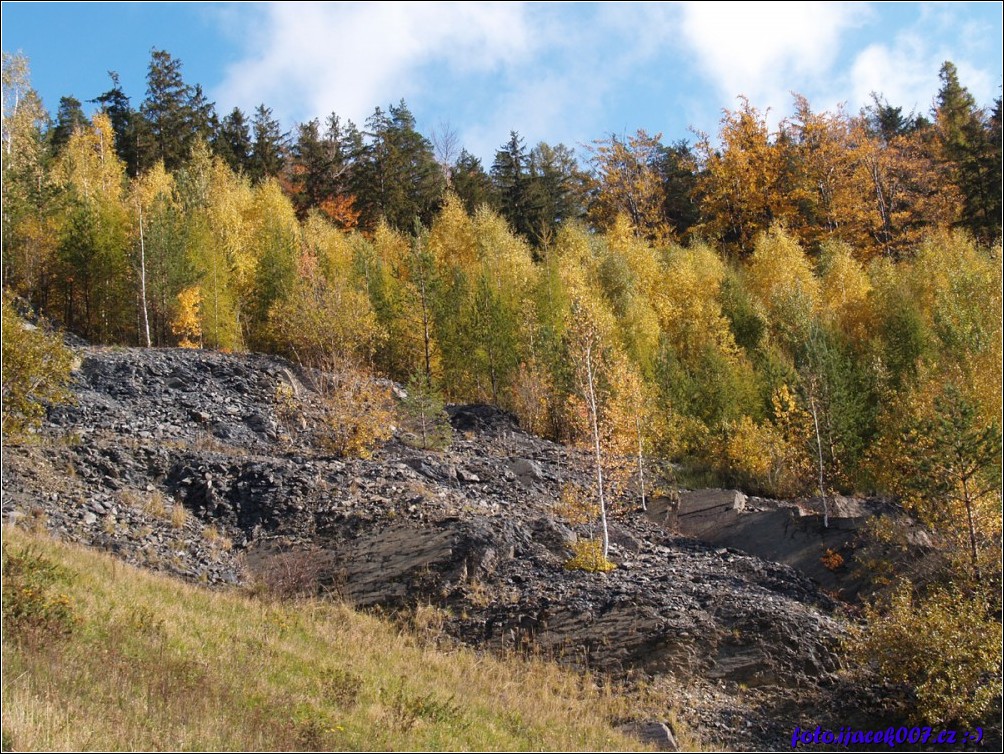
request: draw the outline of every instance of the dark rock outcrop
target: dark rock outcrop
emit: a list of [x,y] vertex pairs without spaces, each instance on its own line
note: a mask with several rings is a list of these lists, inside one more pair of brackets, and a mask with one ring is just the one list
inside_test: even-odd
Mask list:
[[[618,567],[607,575],[565,570],[573,542],[593,534],[587,526],[568,526],[554,512],[564,482],[588,482],[588,456],[522,432],[511,414],[486,406],[453,406],[448,409],[456,434],[449,451],[421,452],[392,439],[367,460],[333,458],[312,443],[319,399],[309,376],[283,360],[257,355],[236,356],[199,351],[87,348],[75,380],[76,405],[53,409],[36,443],[4,449],[4,520],[47,528],[62,537],[109,549],[128,561],[220,586],[254,578],[282,553],[297,550],[316,558],[318,583],[362,607],[403,608],[432,603],[447,611],[446,627],[455,638],[480,647],[541,653],[579,667],[622,675],[694,679],[728,688],[775,689],[780,693],[804,693],[826,687],[839,665],[836,646],[842,632],[839,608],[804,572],[767,558],[772,516],[790,516],[789,510],[764,511],[761,553],[749,547],[753,539],[715,541],[724,517],[737,523],[749,514],[738,495],[720,492],[684,495],[673,510],[654,501],[648,517],[637,512],[633,500],[612,501],[611,556]],[[770,745],[730,722],[714,736],[730,745]],[[667,523],[712,542],[669,531]],[[291,393],[299,409],[289,412]]]

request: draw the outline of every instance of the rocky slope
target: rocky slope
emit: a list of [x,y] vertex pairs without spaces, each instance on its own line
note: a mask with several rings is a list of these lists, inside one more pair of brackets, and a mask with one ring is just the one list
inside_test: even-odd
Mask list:
[[484,406],[450,407],[456,440],[445,453],[417,451],[392,438],[369,459],[340,459],[324,453],[314,442],[320,406],[309,375],[277,358],[196,351],[81,348],[75,387],[77,405],[54,408],[35,442],[4,449],[3,520],[52,531],[62,537],[111,550],[130,562],[215,585],[284,580],[287,587],[320,584],[362,607],[397,608],[435,607],[447,633],[471,645],[506,651],[532,651],[582,667],[675,689],[687,719],[712,743],[738,748],[789,747],[792,728],[826,705],[837,684],[841,608],[802,571],[743,552],[736,537],[719,544],[674,534],[665,515],[643,515],[629,501],[617,501],[611,527],[612,557],[619,567],[607,575],[565,570],[570,545],[587,530],[567,525],[554,509],[564,482],[584,477],[588,466],[577,452],[528,435],[506,413]]

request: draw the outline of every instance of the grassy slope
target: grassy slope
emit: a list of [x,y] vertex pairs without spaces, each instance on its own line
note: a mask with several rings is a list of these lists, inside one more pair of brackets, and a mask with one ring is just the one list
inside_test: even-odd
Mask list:
[[350,750],[525,749],[577,750],[637,748],[639,744],[610,730],[609,717],[622,712],[620,698],[604,694],[579,677],[542,662],[503,661],[464,650],[445,652],[424,646],[411,634],[342,606],[321,602],[277,603],[207,590],[127,566],[101,553],[64,545],[4,526],[4,547],[17,554],[29,546],[67,571],[70,579],[54,588],[69,597],[78,619],[70,638],[15,642],[6,630],[3,642],[2,728],[4,749],[247,750],[328,749]]

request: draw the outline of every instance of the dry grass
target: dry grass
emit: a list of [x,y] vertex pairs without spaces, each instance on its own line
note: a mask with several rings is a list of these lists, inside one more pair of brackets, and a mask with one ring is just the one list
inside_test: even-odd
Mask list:
[[174,529],[183,529],[188,519],[188,514],[186,509],[182,503],[176,500],[172,505],[170,511],[170,522]]
[[203,529],[202,536],[205,541],[221,550],[230,551],[233,546],[232,540],[221,532],[216,526],[211,524]]
[[438,652],[405,630],[334,603],[315,600],[281,603],[204,589],[130,567],[103,555],[5,526],[3,536],[7,547],[18,549],[31,545],[70,575],[65,589],[80,619],[69,639],[30,647],[11,643],[4,632],[3,749],[36,750],[413,750],[621,750],[639,745],[610,729],[611,718],[625,714],[622,699],[578,676],[542,662],[516,659],[503,661],[464,650]]

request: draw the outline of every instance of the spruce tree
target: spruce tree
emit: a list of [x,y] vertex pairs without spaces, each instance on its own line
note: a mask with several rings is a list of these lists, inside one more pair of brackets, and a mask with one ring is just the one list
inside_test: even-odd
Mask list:
[[446,413],[442,396],[432,380],[423,370],[413,374],[407,385],[407,395],[402,401],[405,418],[404,422],[406,431],[403,439],[408,445],[425,450],[443,450],[449,446],[452,440],[452,427]]

